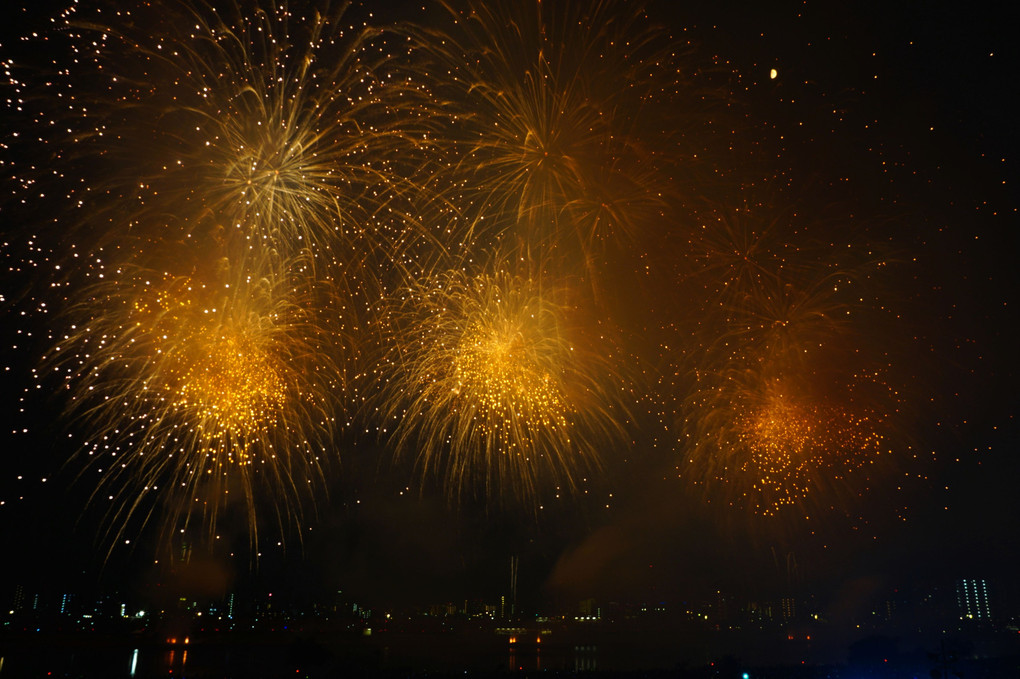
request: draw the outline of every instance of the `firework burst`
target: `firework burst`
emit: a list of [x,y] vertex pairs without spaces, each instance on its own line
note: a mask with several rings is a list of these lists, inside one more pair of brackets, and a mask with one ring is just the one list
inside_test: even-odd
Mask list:
[[620,437],[622,418],[626,415],[614,390],[615,372],[608,357],[600,358],[573,327],[563,291],[546,288],[540,281],[503,271],[472,276],[456,269],[406,293],[393,315],[393,324],[403,336],[386,365],[385,415],[396,426],[391,435],[401,449],[418,449],[417,462],[423,473],[440,472],[453,496],[472,488],[484,488],[487,495],[531,499],[541,487],[558,484],[573,488],[580,472],[598,467],[600,444]]
[[871,480],[870,473],[889,455],[895,405],[889,411],[877,409],[875,401],[859,398],[872,380],[854,375],[839,395],[818,387],[819,379],[793,375],[767,374],[760,371],[732,371],[725,374],[711,374],[701,377],[689,402],[689,416],[683,428],[688,444],[681,473],[704,487],[708,497],[738,505],[766,517],[792,511],[806,515],[838,509],[845,498],[865,492]]
[[[438,477],[451,497],[535,499],[548,487],[576,488],[632,424],[624,390],[660,418],[649,437],[668,436],[682,476],[705,488],[707,501],[728,501],[770,516],[830,503],[869,484],[872,465],[888,458],[901,403],[881,387],[893,361],[881,341],[859,341],[883,310],[867,229],[806,214],[816,196],[782,207],[794,181],[765,148],[750,108],[739,126],[708,114],[719,94],[682,41],[650,23],[642,7],[621,1],[441,1],[425,26],[369,26],[370,6],[293,0],[136,0],[130,3],[72,3],[44,36],[14,48],[45,62],[34,74],[8,57],[3,63],[12,133],[2,135],[4,178],[14,187],[2,208],[15,236],[1,244],[8,270],[27,282],[28,329],[53,339],[34,388],[59,384],[68,401],[96,503],[109,501],[108,526],[115,538],[149,522],[211,532],[228,509],[243,508],[254,539],[266,499],[281,525],[297,525],[321,481],[336,422],[350,400],[366,410],[344,418],[355,438],[377,426],[386,444],[413,458],[422,477]],[[640,371],[652,395],[628,386]],[[748,192],[783,185],[760,202]]]
[[711,205],[687,241],[690,251],[680,264],[688,268],[679,276],[678,294],[689,303],[661,345],[669,365],[661,382],[666,400],[664,426],[674,431],[679,448],[681,476],[704,488],[706,500],[728,502],[765,516],[828,513],[873,487],[877,468],[888,469],[892,450],[907,446],[897,423],[902,419],[902,401],[888,384],[889,358],[873,351],[868,329],[884,326],[875,296],[879,276],[875,275],[885,264],[856,232],[843,243],[834,242],[832,219],[814,219],[790,207],[784,210],[758,202],[727,211]]
[[67,328],[50,330],[58,345],[49,352],[44,373],[61,375],[77,424],[87,435],[91,470],[103,470],[93,498],[116,497],[107,517],[114,535],[165,510],[165,526],[190,523],[199,509],[210,533],[229,496],[245,502],[252,538],[257,537],[256,499],[271,494],[279,523],[298,523],[310,486],[321,486],[319,455],[343,400],[339,364],[359,354],[351,337],[360,329],[366,302],[410,272],[412,248],[421,240],[437,245],[413,214],[411,199],[425,205],[427,190],[415,179],[429,167],[430,98],[408,75],[409,40],[359,22],[348,2],[295,9],[286,2],[180,2],[70,8],[57,19],[60,30],[47,34],[57,67],[20,79],[27,70],[6,65],[25,135],[15,135],[20,160],[48,150],[49,164],[13,167],[17,195],[50,223],[40,231],[54,275],[47,293],[66,311]]
[[349,289],[374,288],[382,266],[399,262],[403,249],[428,233],[411,215],[410,197],[421,200],[426,189],[413,178],[429,165],[430,98],[408,75],[408,40],[349,18],[349,3],[301,12],[284,2],[239,2],[217,6],[183,0],[152,6],[145,2],[113,13],[77,7],[65,12],[63,37],[76,65],[41,84],[20,86],[38,131],[37,143],[54,150],[61,185],[72,208],[60,217],[63,227],[79,223],[89,235],[79,247],[148,241],[149,247],[190,238],[214,241],[232,256],[241,248],[274,250],[290,257],[310,248],[317,268],[340,268]]
[[562,267],[588,275],[600,269],[607,246],[628,241],[651,223],[661,223],[674,190],[669,180],[676,140],[669,139],[672,126],[652,117],[653,102],[664,102],[680,87],[676,56],[668,36],[649,24],[640,9],[605,1],[579,7],[554,7],[538,2],[472,4],[468,12],[446,5],[454,24],[449,32],[429,35],[423,50],[436,60],[436,70],[447,78],[438,86],[461,112],[448,132],[458,155],[453,167],[452,202],[460,206],[477,236],[485,240],[502,237],[556,255]]
[[107,515],[111,533],[116,537],[134,520],[144,524],[156,513],[166,529],[185,527],[199,515],[211,533],[222,508],[242,502],[247,509],[251,538],[257,539],[256,503],[267,498],[281,522],[298,523],[311,491],[321,483],[321,454],[334,425],[332,394],[339,389],[339,372],[323,350],[323,338],[302,304],[304,298],[287,271],[246,267],[238,272],[222,261],[213,275],[186,275],[124,267],[108,280],[91,286],[71,315],[78,319],[48,359],[71,395],[70,412],[86,421],[91,434],[81,453],[89,458],[86,470],[97,472],[93,501],[108,495],[113,501]]

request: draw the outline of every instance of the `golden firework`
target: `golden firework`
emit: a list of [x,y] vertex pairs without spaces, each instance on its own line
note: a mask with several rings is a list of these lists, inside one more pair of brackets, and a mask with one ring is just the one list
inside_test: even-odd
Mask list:
[[625,413],[620,404],[610,354],[597,355],[571,324],[572,309],[565,303],[563,291],[547,289],[540,281],[503,271],[472,276],[456,269],[407,292],[394,314],[393,326],[401,336],[384,369],[386,380],[383,410],[394,427],[393,437],[400,449],[414,448],[423,473],[439,472],[454,496],[472,488],[484,488],[486,495],[532,498],[540,487],[561,484],[573,488],[579,472],[598,466],[600,445],[618,437]]
[[333,269],[330,275],[349,291],[374,290],[389,267],[400,261],[404,250],[429,233],[413,215],[412,200],[423,204],[428,190],[416,178],[429,172],[433,105],[428,92],[410,77],[408,40],[349,18],[347,3],[298,9],[285,2],[238,2],[215,6],[185,0],[153,6],[140,5],[124,11],[116,22],[84,8],[69,12],[67,33],[80,57],[82,74],[70,88],[73,133],[64,156],[88,164],[83,188],[71,190],[86,215],[85,222],[100,244],[119,243],[124,237],[156,243],[192,239],[219,247],[232,257],[242,248],[294,256],[310,248],[316,270]]
[[652,121],[653,102],[663,102],[677,86],[676,54],[667,35],[649,23],[639,9],[608,1],[567,7],[531,2],[472,3],[465,12],[446,4],[455,25],[447,32],[428,34],[422,50],[436,61],[435,72],[445,76],[435,87],[449,98],[458,115],[448,134],[457,154],[453,164],[451,198],[483,240],[505,236],[556,257],[562,270],[589,274],[601,270],[607,245],[629,240],[642,226],[661,221],[673,188],[668,180],[670,164],[675,161],[676,141],[666,131],[674,128]]
[[824,371],[785,371],[773,365],[749,369],[697,372],[691,395],[684,406],[686,417],[681,429],[683,442],[681,475],[704,487],[710,498],[739,505],[767,517],[790,511],[810,515],[816,510],[830,511],[851,495],[864,493],[871,481],[870,471],[890,454],[897,402],[887,390],[886,399],[875,399],[876,375],[846,373],[830,368]]
[[342,402],[339,364],[358,352],[346,341],[364,319],[364,305],[388,285],[430,262],[435,244],[410,205],[427,203],[428,190],[416,179],[429,171],[433,106],[429,94],[410,77],[408,39],[353,19],[347,3],[325,3],[314,8],[267,0],[215,3],[182,1],[68,8],[60,16],[60,31],[49,37],[74,54],[73,66],[34,86],[26,99],[45,103],[38,121],[38,143],[53,149],[53,175],[68,204],[55,220],[65,253],[56,284],[71,321],[48,356],[63,380],[95,470],[102,470],[92,499],[110,498],[109,529],[118,534],[163,512],[166,527],[189,523],[201,513],[210,532],[226,506],[245,505],[252,537],[258,532],[255,507],[268,494],[278,523],[297,523],[310,486],[321,480],[320,455]]
[[251,538],[258,540],[257,504],[267,499],[280,521],[298,522],[311,489],[321,482],[321,456],[334,425],[332,394],[339,386],[339,372],[323,348],[321,333],[301,305],[304,296],[285,271],[250,266],[235,270],[224,261],[213,275],[186,275],[124,267],[112,278],[89,288],[86,301],[75,310],[82,320],[54,351],[51,360],[71,393],[71,411],[87,420],[92,434],[83,448],[98,475],[93,501],[107,494],[113,502],[108,512],[110,531],[118,535],[133,521],[147,522],[159,503],[164,505],[164,529],[185,527],[199,514],[211,533],[222,508],[240,503],[246,507]]

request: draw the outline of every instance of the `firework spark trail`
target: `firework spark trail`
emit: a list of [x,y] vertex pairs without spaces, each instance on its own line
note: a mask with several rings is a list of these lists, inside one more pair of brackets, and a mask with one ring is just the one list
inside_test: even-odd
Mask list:
[[[876,408],[876,404],[858,404],[853,396],[827,394],[817,388],[818,377],[770,376],[763,372],[747,370],[704,376],[688,402],[690,416],[683,428],[689,443],[681,473],[704,487],[707,498],[736,504],[763,516],[776,516],[788,511],[808,515],[819,509],[835,510],[848,493],[861,493],[867,486],[874,466],[886,456],[894,430],[889,413]],[[850,394],[857,392],[856,382],[867,382],[862,376],[851,376],[852,383],[841,385]]]
[[345,283],[350,291],[377,289],[384,271],[400,266],[404,249],[431,235],[412,214],[411,198],[423,203],[424,184],[415,181],[429,166],[434,107],[428,93],[409,76],[407,39],[348,19],[348,3],[306,14],[291,11],[287,3],[242,2],[219,9],[204,3],[180,1],[156,7],[138,6],[115,13],[114,21],[101,8],[66,11],[63,34],[74,65],[27,94],[28,106],[37,106],[38,143],[53,149],[62,170],[61,185],[77,217],[63,216],[61,227],[82,224],[80,247],[115,246],[123,236],[153,244],[194,238],[219,244],[232,256],[241,247],[271,249],[290,257],[311,248],[318,268],[343,269],[334,279]]
[[606,1],[580,7],[553,8],[539,2],[472,4],[467,12],[445,5],[455,26],[449,31],[427,34],[423,51],[431,55],[444,79],[438,86],[461,112],[449,134],[459,153],[453,166],[452,200],[466,216],[470,234],[484,244],[496,239],[522,242],[525,249],[538,248],[547,255],[556,251],[562,271],[592,275],[600,269],[607,247],[633,240],[640,229],[663,223],[675,185],[669,181],[676,139],[671,138],[673,126],[654,117],[653,112],[680,88],[676,53],[667,35],[648,23],[640,9]]
[[614,387],[616,373],[610,359],[572,340],[568,309],[563,302],[562,292],[546,288],[539,281],[499,269],[493,274],[469,275],[457,269],[408,291],[392,315],[402,337],[389,357],[383,409],[395,426],[392,437],[400,449],[418,446],[417,462],[423,473],[439,472],[454,497],[481,487],[489,497],[518,497],[526,502],[533,499],[540,488],[556,484],[574,488],[579,473],[599,465],[599,446],[620,437],[625,413]]
[[875,345],[871,330],[880,326],[874,299],[880,288],[878,272],[888,263],[860,234],[827,219],[814,219],[774,200],[733,209],[711,204],[701,218],[702,226],[687,237],[690,251],[680,265],[678,291],[690,308],[672,314],[674,321],[661,345],[667,363],[660,383],[665,400],[659,420],[672,432],[682,462],[677,468],[681,476],[701,487],[706,500],[734,504],[763,516],[829,513],[871,486],[877,469],[889,470],[890,448],[909,448],[898,425],[904,403],[887,381],[890,370],[887,353]]
[[71,394],[70,413],[85,420],[91,433],[83,451],[89,458],[87,469],[98,472],[93,500],[108,494],[116,499],[108,511],[109,530],[116,538],[132,520],[148,521],[153,512],[165,512],[163,529],[186,527],[195,512],[200,512],[209,531],[214,531],[218,513],[231,501],[230,493],[247,504],[251,538],[257,539],[256,500],[267,493],[284,521],[298,523],[312,486],[321,484],[320,456],[334,426],[332,394],[338,387],[339,372],[319,345],[325,341],[306,312],[288,271],[232,271],[225,265],[217,275],[206,277],[136,269],[121,270],[120,276],[92,286],[72,314],[80,319],[47,360]]
[[[243,497],[253,537],[261,525],[254,508],[266,494],[280,524],[297,525],[325,464],[320,458],[346,400],[362,401],[395,448],[416,451],[420,472],[441,477],[451,496],[534,499],[547,485],[575,489],[581,473],[599,467],[601,448],[622,439],[631,419],[621,397],[622,376],[658,360],[664,369],[648,378],[672,445],[684,460],[682,473],[718,496],[770,516],[837,499],[850,478],[867,487],[867,467],[893,443],[900,402],[881,388],[885,365],[877,367],[859,339],[882,302],[868,239],[851,224],[806,218],[776,195],[758,203],[749,193],[761,178],[705,162],[703,149],[738,145],[727,122],[698,127],[712,97],[672,37],[652,24],[640,6],[609,0],[592,3],[467,2],[465,12],[444,1],[438,26],[370,26],[353,17],[360,9],[326,2],[319,13],[280,0],[175,0],[124,8],[73,5],[45,39],[54,56],[46,72],[25,82],[12,60],[2,62],[19,134],[4,136],[15,203],[28,220],[26,255],[9,269],[48,288],[24,308],[65,310],[69,328],[48,327],[56,343],[38,377],[63,385],[98,478],[94,501],[109,498],[109,532],[117,536],[169,507],[167,526],[203,523],[210,532],[232,497]],[[638,338],[624,351],[602,330],[627,317],[636,335],[666,327],[668,339]],[[342,377],[351,371],[367,380],[352,391]],[[692,181],[701,162],[710,181]],[[644,276],[654,296],[635,292]],[[714,142],[693,139],[711,130]]]
[[718,316],[701,330],[703,337],[698,347],[687,346],[669,388],[681,394],[677,407],[679,440],[683,442],[681,474],[704,486],[706,492],[768,517],[791,511],[809,514],[827,501],[834,508],[856,490],[858,494],[869,486],[871,465],[885,461],[891,445],[904,443],[895,423],[903,402],[883,379],[885,372],[868,352],[861,351],[860,290],[847,274],[828,274],[823,266],[819,281],[802,285],[769,276],[746,288],[739,301],[718,307]]
[[694,228],[677,230],[684,235],[674,265],[674,274],[681,290],[691,293],[689,300],[699,315],[716,316],[742,304],[749,298],[760,297],[763,291],[789,284],[796,288],[821,288],[819,281],[826,279],[860,280],[887,264],[891,256],[883,253],[857,231],[859,227],[849,215],[837,222],[838,208],[832,207],[820,215],[794,203],[780,192],[772,192],[765,199],[748,197],[737,207],[703,200],[697,210]]
[[61,30],[46,38],[68,52],[56,73],[24,83],[10,76],[36,148],[49,148],[55,170],[15,167],[22,194],[48,189],[65,193],[50,227],[56,247],[53,288],[71,323],[46,361],[62,374],[80,425],[92,431],[86,449],[103,471],[96,493],[118,498],[108,513],[111,534],[162,502],[169,507],[166,524],[189,523],[197,500],[210,533],[230,491],[247,503],[250,534],[257,536],[256,500],[266,495],[281,523],[297,523],[310,486],[321,478],[318,453],[330,434],[343,384],[336,364],[347,358],[361,307],[389,282],[407,276],[407,249],[430,235],[411,215],[410,196],[423,200],[414,177],[428,167],[429,95],[407,76],[407,39],[348,19],[348,3],[302,15],[283,3],[242,2],[217,8],[202,2],[173,2],[160,6],[70,8],[60,18]]

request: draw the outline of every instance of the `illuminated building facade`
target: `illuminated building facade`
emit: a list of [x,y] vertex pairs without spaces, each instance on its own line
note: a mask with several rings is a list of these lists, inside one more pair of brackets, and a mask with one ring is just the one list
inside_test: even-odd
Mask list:
[[961,579],[956,582],[956,601],[959,615],[961,620],[982,620],[986,621],[991,619],[991,614],[987,581],[983,579]]

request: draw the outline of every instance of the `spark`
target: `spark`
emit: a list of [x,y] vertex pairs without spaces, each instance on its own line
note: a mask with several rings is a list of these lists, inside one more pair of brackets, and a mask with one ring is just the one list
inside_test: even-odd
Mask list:
[[106,515],[115,541],[132,521],[148,522],[157,503],[164,505],[163,530],[186,527],[198,513],[212,536],[219,513],[234,501],[244,503],[253,542],[258,536],[257,505],[267,499],[278,515],[299,525],[309,483],[321,485],[324,448],[334,427],[332,392],[340,387],[339,371],[323,348],[324,338],[302,306],[299,292],[284,270],[236,271],[222,264],[219,274],[204,277],[132,268],[88,288],[84,301],[73,310],[75,332],[65,337],[47,360],[70,395],[69,413],[85,421],[90,438],[82,450],[87,469],[97,470],[93,501],[108,494],[115,498]]
[[571,327],[571,312],[560,291],[544,287],[540,280],[497,269],[497,273],[470,275],[456,269],[407,292],[394,314],[393,326],[406,337],[397,343],[386,370],[390,376],[385,391],[385,411],[397,425],[392,437],[399,448],[417,450],[417,461],[423,473],[439,471],[453,496],[478,487],[491,496],[516,496],[529,501],[541,487],[562,483],[573,489],[579,472],[598,467],[600,447],[620,436],[620,420],[625,414],[613,386],[616,374],[607,356],[599,357]]

